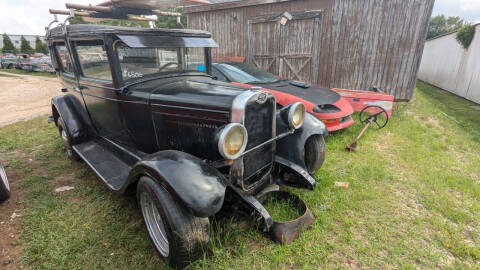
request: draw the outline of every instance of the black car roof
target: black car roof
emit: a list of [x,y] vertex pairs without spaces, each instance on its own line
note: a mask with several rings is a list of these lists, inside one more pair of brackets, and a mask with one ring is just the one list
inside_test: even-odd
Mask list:
[[[86,36],[94,34],[96,35],[101,34],[115,34],[138,35],[146,35],[167,36],[190,37],[203,37],[208,38],[212,35],[208,32],[199,30],[183,29],[157,29],[143,28],[129,27],[113,26],[105,25],[83,24],[75,24],[73,25],[67,25],[67,32],[70,37],[77,37]],[[58,37],[63,37],[63,26],[58,26],[51,29],[48,34],[47,39]]]

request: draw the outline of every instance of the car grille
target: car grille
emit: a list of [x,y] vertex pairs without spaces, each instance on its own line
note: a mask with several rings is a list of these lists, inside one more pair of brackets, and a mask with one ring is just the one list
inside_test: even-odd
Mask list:
[[[257,146],[269,140],[273,137],[273,122],[275,118],[275,107],[276,103],[274,97],[269,97],[264,104],[260,104],[254,101],[248,104],[245,109],[245,120],[244,124],[248,133],[248,139],[247,150]],[[274,158],[273,154],[274,144],[269,144],[248,154],[243,157],[244,165],[244,183],[248,186],[252,184],[259,179],[256,175],[260,177],[269,171]]]

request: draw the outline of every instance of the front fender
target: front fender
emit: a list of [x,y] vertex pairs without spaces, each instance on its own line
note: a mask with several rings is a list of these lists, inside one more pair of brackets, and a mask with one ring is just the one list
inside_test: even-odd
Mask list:
[[91,130],[90,128],[91,126],[87,113],[81,104],[75,96],[71,95],[65,95],[52,98],[52,111],[55,122],[57,125],[58,117],[61,116],[65,123],[68,132],[72,140],[72,143],[76,144],[84,141],[89,138]]
[[[305,146],[307,139],[314,135],[320,135],[325,136],[329,134],[324,123],[311,114],[307,113],[303,126],[299,129],[294,132],[293,134],[282,139],[277,142],[277,155],[296,164],[306,170],[306,165],[304,160]],[[280,129],[287,129],[286,123],[279,117],[277,117],[277,134],[284,132]]]
[[185,206],[192,210],[195,215],[199,217],[210,217],[217,213],[223,205],[226,189],[224,176],[213,167],[196,157],[183,152],[170,150],[160,152],[147,156],[136,164],[128,176],[127,183],[131,184],[137,181],[142,175],[148,175],[161,184],[173,195],[182,201]]
[[[315,186],[315,181],[308,173],[304,158],[305,156],[305,146],[306,142],[311,136],[318,135],[327,136],[328,132],[324,123],[311,114],[307,113],[303,126],[294,132],[293,134],[282,139],[277,142],[277,156],[276,161],[284,168],[286,168],[297,176],[298,181],[303,183],[297,183],[301,186],[312,188]],[[277,117],[277,135],[285,131],[288,127],[286,123],[279,117]]]

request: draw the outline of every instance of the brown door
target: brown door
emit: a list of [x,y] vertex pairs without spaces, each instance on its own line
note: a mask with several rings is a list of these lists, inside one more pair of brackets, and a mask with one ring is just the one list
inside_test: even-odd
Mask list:
[[248,23],[247,46],[247,62],[260,68],[285,78],[304,81],[316,84],[318,80],[318,52],[320,33],[320,22],[322,14],[320,11],[308,11],[306,12],[285,12],[281,14],[273,15],[264,15],[250,19]]

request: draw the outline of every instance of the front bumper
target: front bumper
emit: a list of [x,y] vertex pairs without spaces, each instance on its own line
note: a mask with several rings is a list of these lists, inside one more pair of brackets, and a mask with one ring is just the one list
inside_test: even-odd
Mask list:
[[354,121],[352,115],[348,115],[348,116],[336,119],[321,120],[325,123],[325,124],[329,132],[332,132],[344,129],[349,127],[353,125],[354,123]]

